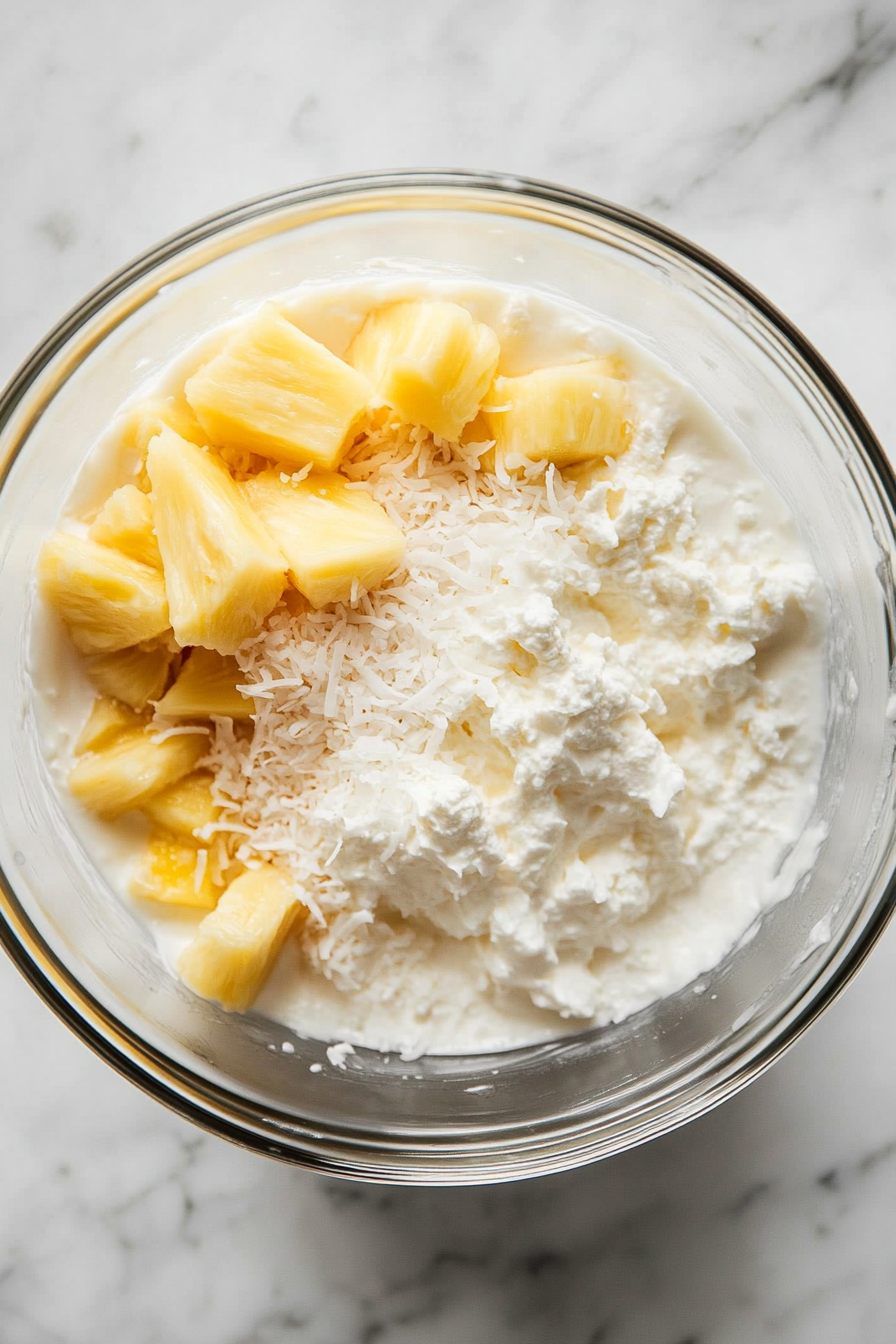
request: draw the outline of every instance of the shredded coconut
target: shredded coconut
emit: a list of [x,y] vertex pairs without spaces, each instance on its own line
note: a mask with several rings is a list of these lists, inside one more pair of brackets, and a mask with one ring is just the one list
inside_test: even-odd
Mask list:
[[326,1050],[327,1057],[331,1065],[342,1070],[346,1069],[345,1059],[356,1052],[353,1047],[349,1042],[342,1041],[330,1046]]
[[[161,730],[151,735],[150,741],[155,744],[159,744],[170,738],[183,735],[208,735],[212,730],[206,725],[180,725]],[[159,722],[164,720],[155,720]]]
[[194,874],[194,892],[198,895],[201,891],[205,876],[208,863],[208,850],[204,848],[200,848],[197,853]]

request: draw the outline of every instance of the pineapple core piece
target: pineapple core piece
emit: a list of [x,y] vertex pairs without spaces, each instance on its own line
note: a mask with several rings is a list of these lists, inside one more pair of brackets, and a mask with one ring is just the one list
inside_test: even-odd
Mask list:
[[351,363],[365,374],[384,401],[393,406],[403,421],[421,425],[442,438],[456,442],[464,425],[474,418],[494,377],[501,347],[494,331],[483,323],[475,322],[465,308],[451,302],[408,302],[390,304],[371,312],[346,353]]
[[209,910],[215,909],[220,889],[213,883],[208,864],[208,850],[191,841],[157,828],[152,832],[147,847],[131,883],[131,894],[139,898],[169,904],[174,904]]
[[217,820],[220,811],[214,801],[212,790],[213,776],[210,772],[200,770],[192,773],[158,793],[143,806],[142,810],[146,816],[160,827],[176,835],[192,837],[196,830]]
[[295,898],[293,882],[289,874],[269,863],[259,868],[244,872],[227,888],[214,911],[203,919],[194,939],[183,952],[178,963],[178,970],[187,985],[204,997],[217,1000],[228,1010],[243,1011],[250,1007],[270,972],[294,920],[305,908]]
[[185,396],[214,444],[227,449],[247,450],[280,461],[301,466],[310,463],[327,470],[336,466],[355,435],[372,392],[365,377],[300,330],[269,305],[239,327],[222,352],[185,382]]
[[172,626],[178,643],[212,649],[231,655],[243,640],[256,633],[280,597],[285,583],[286,563],[222,463],[166,428],[148,445],[147,468],[151,482],[155,524],[162,558]]
[[100,697],[95,700],[88,718],[74,746],[74,754],[81,755],[89,751],[97,751],[110,743],[125,730],[139,728],[145,721],[145,717],[136,713],[129,707],[112,698]]
[[38,579],[42,595],[58,612],[67,625],[76,649],[85,654],[116,651],[153,638],[169,629],[169,618],[165,584],[159,571],[89,538],[58,532],[43,545],[38,564]]
[[254,710],[254,701],[240,693],[235,687],[246,680],[233,657],[225,657],[210,650],[196,648],[191,651],[173,685],[156,705],[157,714],[166,717],[206,717],[212,715],[228,716],[240,720],[249,720]]
[[161,558],[156,537],[154,532],[152,507],[147,495],[130,483],[114,491],[106,502],[89,530],[89,536],[99,543],[116,548],[132,558],[145,564],[161,570]]
[[268,471],[241,484],[246,496],[289,563],[289,575],[296,588],[316,607],[350,600],[354,582],[366,589],[377,587],[400,563],[405,551],[405,539],[384,510],[363,490],[350,489],[345,479],[337,473],[314,474],[297,483],[283,482],[276,471]]
[[181,734],[158,741],[153,740],[153,728],[147,727],[126,730],[117,735],[110,744],[81,757],[68,776],[69,791],[85,806],[105,819],[113,819],[133,808],[139,807],[163,789],[189,774],[208,749],[208,735],[203,732]]
[[598,359],[581,363],[537,370],[518,377],[497,377],[491,389],[483,413],[498,454],[513,467],[513,457],[545,460],[560,468],[596,458],[617,456],[628,448],[630,437],[626,383],[607,371],[616,367]]
[[164,645],[154,646],[129,648],[113,653],[98,655],[87,660],[85,670],[90,681],[102,694],[114,697],[135,710],[143,709],[149,701],[157,699],[165,690],[172,655]]

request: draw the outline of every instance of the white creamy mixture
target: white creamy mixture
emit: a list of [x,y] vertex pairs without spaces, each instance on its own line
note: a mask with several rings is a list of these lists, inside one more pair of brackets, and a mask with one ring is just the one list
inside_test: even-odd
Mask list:
[[[238,658],[257,701],[255,737],[244,743],[222,721],[210,757],[227,805],[225,823],[244,839],[241,858],[272,857],[290,864],[313,909],[300,950],[288,945],[256,1008],[307,1035],[414,1053],[482,1051],[527,1043],[623,1018],[717,965],[766,906],[789,892],[800,865],[781,866],[812,812],[822,745],[823,668],[819,583],[786,510],[740,449],[697,399],[631,344],[581,312],[530,293],[470,282],[393,280],[296,291],[286,305],[296,322],[340,354],[370,307],[388,298],[424,292],[460,301],[499,333],[504,374],[618,350],[634,373],[635,432],[629,452],[598,470],[534,468],[522,478],[476,472],[482,444],[450,449],[421,430],[394,427],[340,468],[389,510],[408,538],[406,563],[381,589],[344,606],[292,615],[283,603]],[[124,895],[136,829],[104,827],[79,815],[77,823]],[[143,907],[168,958],[190,938],[196,918]],[[172,387],[197,360],[195,352],[170,372]],[[72,700],[69,738],[80,727]]]

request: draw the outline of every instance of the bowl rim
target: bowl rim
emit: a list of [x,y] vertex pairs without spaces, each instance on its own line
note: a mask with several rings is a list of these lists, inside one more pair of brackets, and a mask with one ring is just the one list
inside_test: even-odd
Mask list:
[[[0,944],[22,975],[48,1006],[92,1051],[152,1098],[206,1130],[250,1150],[323,1173],[355,1180],[416,1185],[465,1185],[493,1183],[562,1171],[629,1149],[675,1129],[710,1110],[745,1087],[782,1055],[845,989],[883,933],[896,908],[896,873],[891,873],[861,931],[826,968],[826,979],[813,981],[768,1034],[695,1094],[627,1129],[624,1143],[601,1137],[592,1121],[569,1125],[565,1133],[553,1128],[553,1144],[546,1150],[534,1125],[530,1138],[513,1144],[478,1144],[460,1139],[454,1144],[410,1143],[406,1136],[388,1138],[348,1126],[320,1126],[248,1100],[181,1065],[133,1032],[77,980],[54,952],[21,905],[5,873],[0,868]],[[0,394],[0,435],[36,380],[78,331],[136,282],[180,254],[220,232],[280,210],[351,195],[413,191],[455,192],[523,198],[541,206],[615,224],[667,249],[744,300],[797,355],[846,420],[865,463],[890,510],[896,515],[896,477],[881,445],[849,391],[805,335],[755,287],[705,249],[646,216],[596,196],[539,179],[487,171],[404,169],[327,177],[258,196],[209,215],[147,249],[99,284],[58,321],[21,364]],[[0,466],[0,487],[28,437],[26,433]]]

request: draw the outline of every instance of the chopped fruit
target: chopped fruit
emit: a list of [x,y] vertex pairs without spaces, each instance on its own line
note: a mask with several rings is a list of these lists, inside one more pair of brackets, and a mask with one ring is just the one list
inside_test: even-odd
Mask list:
[[122,447],[134,449],[139,454],[140,462],[135,475],[135,482],[140,491],[148,494],[151,488],[149,478],[146,472],[145,457],[149,442],[165,428],[170,428],[183,438],[200,446],[207,445],[208,436],[200,425],[181,391],[172,395],[155,397],[134,407],[124,422],[122,430]]
[[351,363],[365,374],[380,395],[408,423],[419,424],[444,439],[456,442],[465,424],[474,418],[494,377],[500,352],[498,337],[491,328],[474,320],[466,309],[455,303],[410,301],[392,304],[372,311],[346,353]]
[[75,646],[83,653],[113,652],[152,639],[169,628],[168,606],[164,582],[160,572],[94,540],[59,531],[43,545],[38,565],[38,575],[42,594],[56,609],[68,627]]
[[168,678],[172,655],[163,644],[145,647],[139,646],[87,659],[85,669],[90,680],[101,693],[114,697],[136,710],[143,709],[150,700],[156,700],[164,691]]
[[147,495],[130,483],[114,491],[106,502],[89,530],[89,536],[95,541],[110,547],[116,548],[141,563],[160,569],[161,561],[157,540],[154,532],[152,507]]
[[498,377],[492,386],[483,413],[499,454],[512,469],[515,457],[549,461],[559,468],[594,458],[617,456],[628,448],[630,436],[626,383],[608,372],[617,366],[598,360],[543,369],[517,377]]
[[80,758],[68,776],[69,791],[86,807],[107,819],[113,819],[133,808],[139,807],[163,789],[189,774],[208,749],[208,735],[203,732],[176,735],[157,741],[152,727],[129,729],[115,737],[111,744]]
[[217,820],[219,812],[212,795],[213,775],[206,771],[196,771],[158,793],[144,805],[142,810],[151,821],[173,833],[192,837],[196,830]]
[[331,602],[351,600],[353,584],[365,589],[377,587],[400,563],[405,549],[404,537],[382,508],[362,489],[350,489],[345,479],[337,473],[314,474],[299,483],[283,482],[276,471],[268,471],[242,484],[246,496],[288,561],[290,578],[300,592],[317,608]]
[[231,655],[244,639],[256,633],[281,596],[287,564],[224,466],[208,453],[166,429],[150,443],[147,456],[156,526],[170,607],[171,622],[178,644],[199,646]]
[[237,691],[236,686],[246,680],[233,657],[224,657],[210,650],[195,647],[189,655],[173,685],[156,706],[157,714],[169,718],[219,715],[248,721],[254,711],[254,701]]
[[149,442],[166,428],[170,428],[181,437],[199,446],[207,445],[208,437],[182,393],[165,397],[157,397],[139,405],[134,409],[125,431],[127,437],[141,454],[145,455]]
[[[182,438],[200,447],[209,446],[209,435],[198,421],[182,390],[164,397],[155,397],[137,406],[124,426],[123,446],[135,448],[143,460],[143,469],[138,479],[139,488],[148,492],[151,487],[145,471],[145,457],[149,442],[165,428],[170,428]],[[268,464],[265,458],[243,450],[229,450],[215,443],[215,448],[231,471],[260,471]]]
[[221,353],[186,382],[185,395],[212,442],[226,449],[248,450],[278,461],[303,465],[309,462],[326,470],[336,466],[362,420],[372,391],[365,377],[280,315],[273,306],[267,306],[240,326]]
[[155,829],[151,835],[140,865],[131,883],[131,892],[134,896],[163,903],[182,905],[210,910],[216,907],[220,890],[212,881],[208,863],[208,850],[190,841],[161,829]]
[[95,700],[88,718],[74,746],[74,753],[80,755],[89,751],[96,751],[108,745],[123,732],[129,729],[139,728],[145,721],[145,717],[136,713],[126,705],[113,698],[101,697]]
[[201,922],[195,938],[181,955],[177,967],[185,982],[199,994],[218,1001],[228,1010],[243,1011],[249,1008],[263,985],[294,921],[306,908],[296,900],[292,878],[283,870],[266,863],[260,868],[246,871],[231,884],[220,899],[216,909]]

